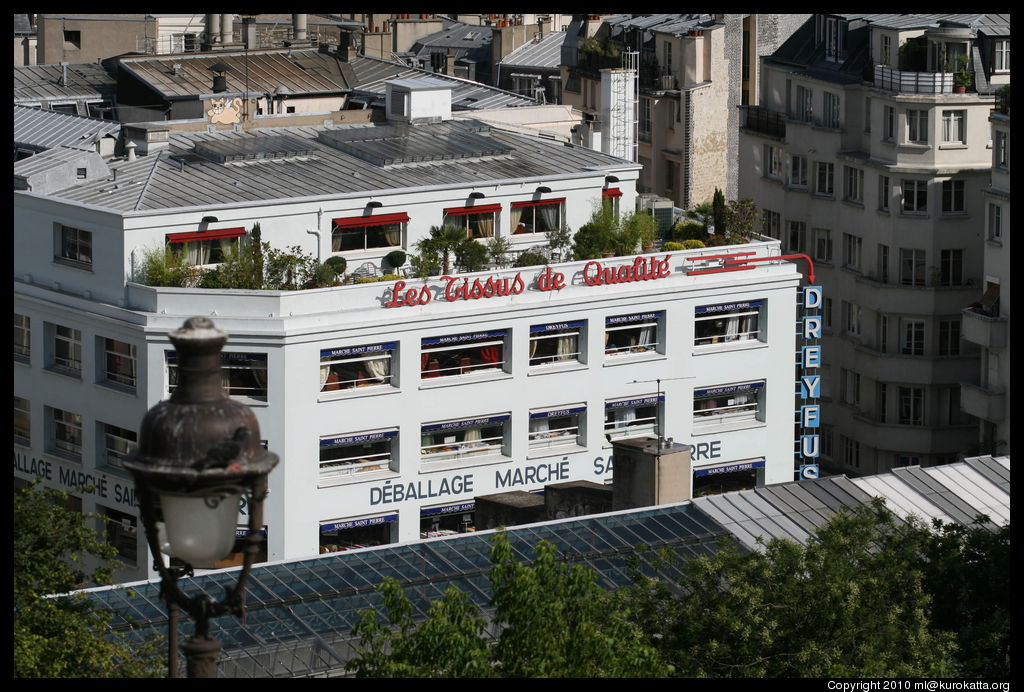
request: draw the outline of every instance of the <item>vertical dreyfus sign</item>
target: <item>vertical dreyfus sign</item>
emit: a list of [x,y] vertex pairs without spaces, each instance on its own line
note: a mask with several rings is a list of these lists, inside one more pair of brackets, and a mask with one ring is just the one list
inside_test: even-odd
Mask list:
[[801,345],[798,355],[797,367],[799,395],[796,426],[798,433],[796,458],[798,466],[796,471],[798,479],[816,479],[819,474],[817,459],[820,453],[820,438],[818,432],[820,425],[820,407],[818,403],[821,387],[819,370],[821,363],[821,340],[822,322],[820,312],[823,301],[821,286],[807,286],[802,289],[800,304],[802,317],[798,322],[798,341]]

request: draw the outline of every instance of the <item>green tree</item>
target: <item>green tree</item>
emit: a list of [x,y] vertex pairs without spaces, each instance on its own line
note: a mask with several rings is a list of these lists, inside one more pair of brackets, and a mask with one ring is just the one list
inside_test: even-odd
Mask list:
[[814,533],[805,546],[786,540],[771,540],[749,553],[730,543],[711,556],[692,559],[683,568],[683,577],[673,586],[647,578],[631,588],[623,602],[669,662],[684,676],[715,677],[936,677],[952,674],[953,636],[933,629],[929,616],[931,600],[924,586],[919,532],[902,524],[878,502],[840,513]]
[[[360,676],[567,677],[644,677],[665,675],[670,671],[658,662],[656,650],[642,642],[642,632],[611,607],[610,597],[597,583],[593,572],[580,565],[569,566],[559,559],[556,547],[547,541],[539,543],[533,565],[519,564],[505,534],[496,534],[491,552],[491,572],[493,619],[490,625],[469,598],[453,587],[448,589],[443,600],[432,604],[424,622],[416,626],[412,618],[413,607],[395,580],[387,581],[381,588],[388,619],[384,625],[374,611],[364,611],[354,633],[360,637],[360,651],[348,666]],[[488,630],[500,632],[493,644],[487,636]]]
[[735,239],[748,239],[753,232],[755,225],[761,218],[759,211],[751,199],[746,198],[729,202],[725,210],[726,227],[730,236]]
[[417,242],[417,250],[421,253],[421,258],[430,257],[437,257],[440,261],[442,275],[450,275],[452,267],[452,259],[456,257],[458,250],[467,240],[466,230],[455,226],[444,225],[431,227],[429,231],[430,236]]
[[716,188],[713,196],[712,205],[712,220],[714,225],[715,233],[724,236],[727,231],[726,203],[724,195],[720,189]]
[[[109,614],[82,595],[68,593],[84,586],[108,584],[117,564],[115,548],[101,540],[97,532],[85,523],[89,520],[103,520],[99,515],[82,515],[65,509],[69,493],[30,486],[14,493],[14,661],[16,677],[146,677],[164,674],[166,670],[159,653],[164,646],[155,632],[144,645],[131,644],[120,635],[107,633]],[[101,565],[90,570],[86,565],[90,555],[100,559]]]
[[503,266],[507,264],[512,247],[512,243],[507,236],[496,236],[489,239],[486,246],[491,262],[499,266]]

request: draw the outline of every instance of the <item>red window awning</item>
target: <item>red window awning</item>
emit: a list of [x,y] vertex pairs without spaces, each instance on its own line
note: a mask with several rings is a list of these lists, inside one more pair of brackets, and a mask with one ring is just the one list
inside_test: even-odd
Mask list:
[[407,213],[402,212],[391,214],[381,214],[373,216],[364,216],[340,218],[331,219],[336,228],[348,228],[377,226],[408,222],[411,219]]
[[602,190],[602,198],[617,198],[622,196],[621,190],[617,188],[609,188]]
[[500,204],[488,204],[486,205],[479,205],[467,207],[456,207],[443,209],[444,214],[451,216],[457,216],[477,214],[481,214],[498,212],[502,209]]
[[247,233],[244,228],[228,228],[226,229],[213,229],[205,231],[167,234],[166,238],[169,243],[179,243],[230,238],[234,238],[243,236]]
[[565,202],[565,198],[552,198],[552,199],[533,201],[511,202],[511,208],[530,207],[561,204]]

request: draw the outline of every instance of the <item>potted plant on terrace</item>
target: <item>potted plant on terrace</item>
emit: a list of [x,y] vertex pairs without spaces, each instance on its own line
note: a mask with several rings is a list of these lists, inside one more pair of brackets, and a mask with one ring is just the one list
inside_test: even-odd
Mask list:
[[954,92],[960,94],[965,93],[967,88],[973,84],[974,79],[973,74],[969,68],[969,58],[966,54],[956,56],[956,65],[953,77],[954,85]]

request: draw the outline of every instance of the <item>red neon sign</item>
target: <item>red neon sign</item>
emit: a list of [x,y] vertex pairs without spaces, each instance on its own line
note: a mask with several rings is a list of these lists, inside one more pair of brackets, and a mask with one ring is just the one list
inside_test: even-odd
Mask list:
[[[672,270],[669,264],[670,254],[660,259],[656,257],[636,257],[631,264],[605,268],[599,260],[585,263],[582,273],[584,283],[589,286],[595,286],[661,279],[670,276]],[[528,287],[520,271],[513,277],[489,277],[485,279],[454,276],[441,276],[440,280],[446,282],[443,292],[445,299],[450,302],[461,300],[473,300],[521,294]],[[393,285],[391,298],[383,304],[385,308],[425,305],[432,301],[433,293],[427,285],[417,288],[409,288],[405,280],[398,280]],[[547,266],[536,276],[536,290],[548,292],[564,289],[567,284],[565,274]]]

